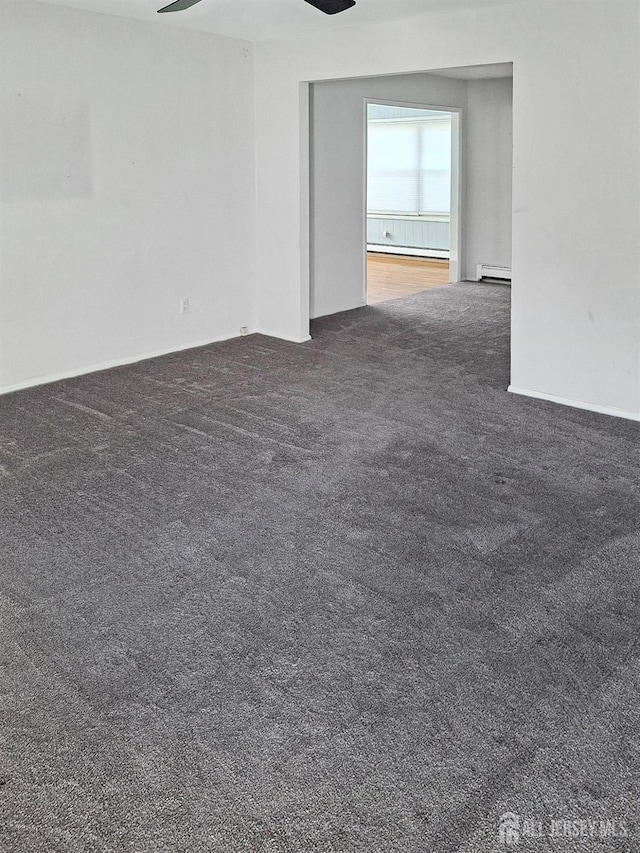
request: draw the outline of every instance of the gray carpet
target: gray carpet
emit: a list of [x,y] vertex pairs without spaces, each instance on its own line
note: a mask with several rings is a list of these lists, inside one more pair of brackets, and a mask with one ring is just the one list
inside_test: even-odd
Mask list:
[[1,694],[0,849],[18,853],[108,851],[211,853],[306,851],[436,853],[505,850],[498,836],[499,815],[511,810],[520,818],[520,850],[587,850],[580,839],[550,839],[551,820],[607,820],[590,850],[639,850],[639,704],[640,542],[638,425],[507,394],[509,290],[499,285],[459,285],[315,321],[312,341],[302,346],[253,336],[1,398]]

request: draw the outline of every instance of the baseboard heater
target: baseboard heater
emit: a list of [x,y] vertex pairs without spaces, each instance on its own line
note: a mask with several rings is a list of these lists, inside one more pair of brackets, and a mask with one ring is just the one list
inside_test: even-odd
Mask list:
[[500,280],[511,281],[512,273],[511,268],[504,267],[485,264],[478,264],[476,267],[476,280],[480,281],[484,278],[498,279]]

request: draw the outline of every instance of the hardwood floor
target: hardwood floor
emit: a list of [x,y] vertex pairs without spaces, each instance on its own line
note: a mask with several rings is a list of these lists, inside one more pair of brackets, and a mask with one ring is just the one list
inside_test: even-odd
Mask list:
[[448,261],[395,255],[386,255],[369,252],[367,256],[367,301],[369,305],[413,294],[425,290],[448,285],[449,267]]

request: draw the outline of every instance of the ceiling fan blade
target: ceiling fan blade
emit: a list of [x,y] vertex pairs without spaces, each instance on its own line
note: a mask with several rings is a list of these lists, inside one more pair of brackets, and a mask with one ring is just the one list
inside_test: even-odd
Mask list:
[[174,0],[176,1],[158,10],[158,13],[162,13],[180,11],[186,9],[197,3],[201,0]]
[[356,5],[356,0],[307,0],[305,1],[326,14],[330,15],[342,12]]

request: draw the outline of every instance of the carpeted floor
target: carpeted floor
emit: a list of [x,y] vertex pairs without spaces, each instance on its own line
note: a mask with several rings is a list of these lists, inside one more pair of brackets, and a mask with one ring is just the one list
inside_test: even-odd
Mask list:
[[[500,285],[459,285],[315,321],[312,342],[297,346],[257,335],[1,398],[1,694],[0,849],[17,853],[177,853],[331,853],[470,853],[501,850],[498,817],[509,810],[523,851],[637,850],[639,832],[640,539],[638,425],[507,394],[509,290]],[[550,839],[554,819],[611,821],[592,828],[606,840]]]

